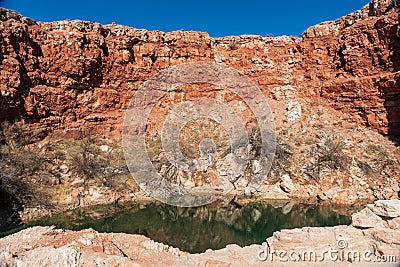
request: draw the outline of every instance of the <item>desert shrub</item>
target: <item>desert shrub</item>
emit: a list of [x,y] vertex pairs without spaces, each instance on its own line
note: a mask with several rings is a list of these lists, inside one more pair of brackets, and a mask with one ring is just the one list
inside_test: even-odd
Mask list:
[[[33,131],[26,125],[22,122],[15,122],[11,123],[6,121],[1,124],[0,129],[0,183],[2,188],[9,194],[17,198],[22,203],[38,203],[45,204],[47,201],[47,197],[38,191],[29,183],[32,177],[45,170],[46,161],[43,150],[44,149],[33,143],[38,140],[39,136],[37,131]],[[36,177],[36,179],[40,179],[40,177]]]
[[301,136],[297,136],[292,138],[295,140],[293,140],[296,146],[298,147],[302,145],[303,143],[303,138]]
[[320,130],[324,128],[326,126],[322,123],[317,123],[313,125],[314,128]]
[[274,178],[274,182],[276,182],[282,175],[286,173],[290,174],[290,168],[292,164],[292,159],[294,152],[294,150],[292,146],[288,143],[283,142],[282,140],[278,140],[276,147],[274,160],[273,161],[271,168],[271,174],[272,172]]
[[386,159],[382,161],[381,161],[379,172],[380,174],[388,176],[389,177],[396,176],[398,176],[393,174],[398,172],[398,165],[394,160],[390,159]]
[[228,47],[230,51],[235,50],[238,48],[238,45],[236,40],[232,40],[231,42],[230,40]]
[[396,176],[399,170],[398,165],[395,160],[391,159],[388,152],[384,147],[377,145],[373,144],[369,144],[366,148],[366,153],[371,165],[372,172],[363,172],[369,175],[379,176],[380,175],[385,175],[390,177],[392,176]]
[[366,153],[375,157],[379,159],[384,159],[388,157],[388,154],[386,150],[380,146],[373,144],[368,144],[366,148]]
[[312,145],[316,143],[315,139],[310,137],[308,137],[307,139],[306,137],[305,144],[308,145]]
[[325,169],[332,170],[336,169],[337,170],[343,171],[347,170],[350,161],[348,157],[344,154],[343,150],[345,146],[344,142],[336,139],[334,135],[329,136],[324,136],[321,141],[311,150],[310,156],[316,160],[306,165],[306,172],[312,179],[319,180],[321,172]]
[[[275,154],[269,175],[269,179],[272,179],[274,183],[282,174],[286,173],[290,173],[290,168],[292,164],[292,159],[294,152],[294,148],[287,142],[280,138],[277,139],[275,150]],[[262,151],[262,140],[260,131],[258,127],[251,127],[249,134],[249,142],[251,147],[249,155],[250,159],[259,159],[261,155]],[[251,166],[248,166],[249,171],[251,168]],[[251,172],[249,172],[251,176]]]
[[103,171],[102,167],[103,163],[100,157],[100,148],[96,144],[96,140],[91,131],[86,134],[81,131],[80,130],[78,139],[71,141],[72,146],[69,148],[68,152],[71,158],[71,162],[73,167],[75,167],[77,173],[83,177],[87,179],[93,179],[97,176]]
[[250,129],[249,136],[249,143],[251,147],[250,151],[249,156],[251,159],[256,159],[260,158],[262,150],[262,140],[260,131],[258,127],[253,127]]
[[[117,185],[116,180],[117,176],[128,175],[129,172],[125,162],[122,150],[116,141],[107,141],[100,136],[95,134],[92,130],[88,130],[85,132],[79,132],[79,137],[75,140],[73,139],[68,141],[67,152],[71,166],[75,169],[76,173],[87,180],[100,181],[104,186],[113,187]],[[101,145],[105,145],[105,148],[101,149]]]
[[359,161],[358,160],[357,165],[363,173],[364,173],[369,176],[371,176],[375,174],[376,173],[374,169],[366,162]]
[[64,177],[77,175],[85,179],[85,186],[89,182],[99,184],[119,190],[137,191],[138,187],[131,177],[127,168],[121,147],[117,141],[111,141],[103,138],[99,135],[94,134],[92,130],[80,131],[78,139],[56,139],[51,135],[47,137],[46,141],[36,142],[43,137],[22,122],[9,123],[5,122],[0,125],[0,189],[17,198],[20,203],[36,206],[42,206],[51,207],[51,199],[56,191],[62,187],[68,192],[68,186],[60,185],[62,175],[57,167],[60,163],[67,164],[73,172]]

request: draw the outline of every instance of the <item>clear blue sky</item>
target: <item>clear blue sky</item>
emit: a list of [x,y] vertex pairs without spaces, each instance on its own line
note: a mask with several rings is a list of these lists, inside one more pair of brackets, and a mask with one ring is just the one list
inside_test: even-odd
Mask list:
[[234,1],[204,0],[200,1],[152,0],[127,1],[117,0],[110,1],[98,0],[71,0],[65,1],[51,0],[0,0],[0,6],[14,10],[37,21],[50,21],[68,19],[80,19],[106,24],[114,22],[120,24],[152,30],[170,31],[182,29],[187,30],[205,31],[214,37],[245,34],[299,35],[308,27],[323,21],[335,19],[361,8],[370,1],[366,0],[290,0],[282,1],[256,0]]

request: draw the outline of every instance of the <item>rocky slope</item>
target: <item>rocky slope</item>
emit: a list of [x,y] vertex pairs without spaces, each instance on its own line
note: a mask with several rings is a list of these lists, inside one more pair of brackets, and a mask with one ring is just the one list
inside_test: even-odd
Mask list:
[[[190,254],[160,243],[155,242],[143,236],[117,233],[99,233],[91,229],[76,232],[48,227],[35,227],[27,229],[13,235],[0,239],[0,265],[5,266],[156,266],[308,266],[373,266],[397,266],[400,259],[400,200],[391,200],[389,201],[378,201],[353,215],[353,221],[351,226],[344,225],[324,228],[310,227],[276,232],[261,245],[253,245],[242,248],[236,245],[229,245],[223,249],[214,251],[209,250],[201,254]],[[279,254],[283,250],[288,254]]]

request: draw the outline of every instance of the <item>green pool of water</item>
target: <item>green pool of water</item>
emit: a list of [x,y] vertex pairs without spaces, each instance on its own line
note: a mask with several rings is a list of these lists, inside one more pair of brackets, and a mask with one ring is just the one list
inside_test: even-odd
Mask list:
[[233,243],[243,246],[258,243],[260,244],[275,231],[282,229],[287,229],[308,226],[332,226],[342,224],[349,224],[351,220],[350,214],[360,209],[356,207],[344,207],[322,204],[316,205],[296,203],[274,203],[262,202],[252,203],[241,206],[232,202],[228,204],[215,204],[194,208],[180,208],[156,202],[130,203],[122,205],[114,205],[98,206],[85,209],[80,209],[58,214],[25,224],[6,233],[0,233],[1,237],[30,226],[39,225],[55,225],[60,228],[76,230],[92,228],[100,232],[118,232],[142,234],[156,241],[170,245],[192,253],[203,252],[208,249],[219,249]]

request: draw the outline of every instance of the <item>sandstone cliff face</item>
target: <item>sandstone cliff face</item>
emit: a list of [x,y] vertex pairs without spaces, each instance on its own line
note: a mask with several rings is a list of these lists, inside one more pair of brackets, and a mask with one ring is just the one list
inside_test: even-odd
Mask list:
[[385,134],[399,135],[399,86],[398,82],[399,76],[399,27],[398,22],[399,18],[398,7],[395,1],[378,1],[374,0],[361,10],[334,22],[324,23],[307,29],[303,35],[304,39],[302,43],[309,46],[304,49],[306,56],[302,62],[308,62],[302,67],[308,70],[311,74],[315,73],[319,80],[317,84],[308,81],[308,87],[314,87],[314,93],[330,100],[335,108],[348,113],[352,121],[359,121],[368,126],[376,129]]
[[400,91],[399,87],[400,69],[398,1],[374,0],[361,10],[335,21],[322,23],[306,30],[301,38],[284,36],[280,37],[244,36],[235,37],[211,38],[207,33],[178,31],[168,33],[135,29],[119,25],[108,25],[79,21],[64,21],[47,23],[35,22],[12,11],[0,9],[0,120],[22,118],[45,131],[53,129],[72,134],[83,125],[88,125],[116,136],[120,135],[122,118],[130,99],[141,84],[160,70],[172,65],[195,61],[211,61],[229,65],[249,76],[261,89],[267,98],[276,87],[287,86],[294,88],[295,93],[307,97],[316,97],[328,100],[334,108],[347,114],[347,118],[382,133],[396,136],[400,136]]

